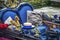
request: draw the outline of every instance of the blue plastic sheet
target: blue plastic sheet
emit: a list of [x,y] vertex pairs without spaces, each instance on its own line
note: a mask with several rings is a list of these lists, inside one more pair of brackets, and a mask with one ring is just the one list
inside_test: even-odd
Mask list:
[[55,31],[60,32],[60,28],[54,28],[53,31],[54,31],[57,32]]

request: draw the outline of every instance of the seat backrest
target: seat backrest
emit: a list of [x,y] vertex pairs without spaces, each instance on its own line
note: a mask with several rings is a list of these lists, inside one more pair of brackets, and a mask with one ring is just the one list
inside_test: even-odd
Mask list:
[[11,17],[14,21],[16,15],[17,16],[18,16],[18,12],[14,11],[16,10],[9,9],[5,9],[2,13],[1,19],[3,23],[9,18]]
[[[28,10],[33,11],[33,8],[31,4],[27,3],[20,3],[20,4],[16,9],[19,13],[19,17],[22,19],[19,21],[23,23],[22,24],[26,22],[27,22],[27,12]],[[22,20],[23,21],[21,21],[21,20]]]

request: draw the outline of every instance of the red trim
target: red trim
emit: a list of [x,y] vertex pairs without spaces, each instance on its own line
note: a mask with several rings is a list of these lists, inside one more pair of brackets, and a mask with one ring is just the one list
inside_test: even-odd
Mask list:
[[8,24],[0,24],[0,27],[1,29],[8,28]]

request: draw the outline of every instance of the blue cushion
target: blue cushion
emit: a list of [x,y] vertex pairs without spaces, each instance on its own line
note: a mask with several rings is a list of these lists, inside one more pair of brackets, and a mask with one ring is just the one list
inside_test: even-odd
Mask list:
[[53,31],[57,31],[60,32],[60,29],[58,28],[54,28]]
[[45,35],[46,33],[45,32],[47,29],[47,27],[42,25],[43,26],[38,26],[38,28],[36,28],[40,31],[40,35]]

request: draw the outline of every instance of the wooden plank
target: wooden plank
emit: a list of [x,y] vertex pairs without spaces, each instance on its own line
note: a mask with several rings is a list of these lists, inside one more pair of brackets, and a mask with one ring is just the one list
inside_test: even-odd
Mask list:
[[51,22],[49,21],[43,21],[43,23],[51,27],[53,27],[54,24],[55,26],[60,28],[60,24]]

